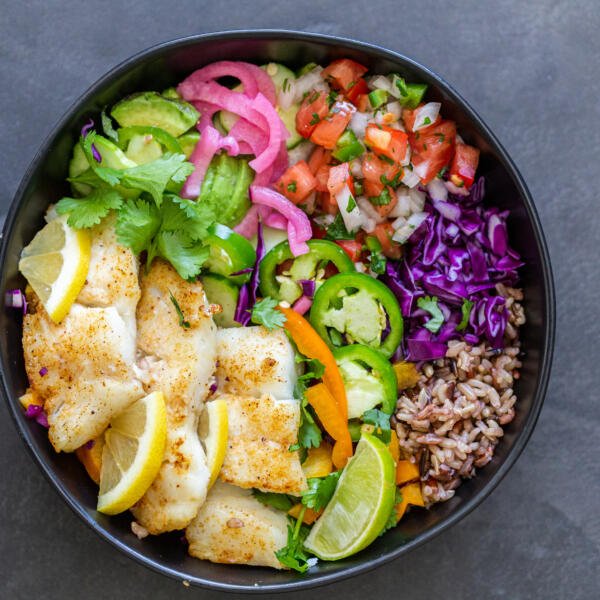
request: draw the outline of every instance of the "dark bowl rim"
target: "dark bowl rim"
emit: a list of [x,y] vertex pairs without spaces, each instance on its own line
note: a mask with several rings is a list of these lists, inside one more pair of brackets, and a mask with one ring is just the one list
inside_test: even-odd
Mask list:
[[180,48],[202,41],[217,41],[242,38],[249,39],[284,39],[339,45],[407,64],[416,70],[425,72],[444,92],[454,99],[477,129],[490,141],[501,162],[511,176],[523,201],[540,253],[544,287],[546,291],[545,305],[544,342],[541,354],[542,364],[530,413],[511,450],[485,487],[462,505],[450,516],[421,535],[392,551],[358,565],[329,574],[318,575],[280,584],[264,585],[240,585],[223,583],[200,577],[193,577],[144,556],[103,529],[68,492],[54,472],[38,455],[34,447],[29,431],[22,426],[5,377],[4,369],[0,369],[2,392],[19,435],[27,447],[34,461],[69,507],[100,537],[140,564],[158,573],[208,589],[231,592],[270,593],[301,590],[328,584],[372,570],[429,541],[461,520],[483,502],[498,485],[522,453],[534,429],[546,395],[552,365],[555,331],[555,292],[549,253],[537,211],[530,193],[519,170],[494,134],[467,101],[444,79],[425,66],[402,54],[377,45],[339,36],[283,29],[245,29],[212,32],[177,38],[155,44],[131,56],[109,70],[91,85],[66,110],[39,147],[27,169],[16,192],[3,225],[0,255],[0,275],[3,280],[8,236],[13,227],[18,209],[34,172],[45,158],[52,144],[80,106],[91,99],[108,83],[140,62],[171,48]]

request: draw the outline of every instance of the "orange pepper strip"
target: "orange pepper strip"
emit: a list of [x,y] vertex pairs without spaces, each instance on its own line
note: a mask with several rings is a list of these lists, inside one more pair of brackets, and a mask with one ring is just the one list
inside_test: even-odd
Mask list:
[[91,479],[97,484],[99,484],[102,464],[102,456],[104,444],[104,437],[102,434],[100,437],[93,439],[94,443],[90,449],[85,445],[78,448],[75,451],[76,456],[83,465]]
[[308,402],[313,408],[316,414],[326,431],[336,442],[333,449],[332,458],[334,465],[339,469],[345,466],[347,459],[352,456],[352,443],[346,419],[342,417],[338,409],[333,396],[325,384],[319,383],[307,389],[306,396]]
[[414,463],[409,460],[402,460],[397,462],[396,471],[396,484],[399,485],[403,484],[418,478],[420,474],[418,466]]
[[[304,512],[303,521],[304,524],[311,525],[322,514],[323,510],[316,511],[308,507],[306,507]],[[300,502],[291,508],[287,514],[297,519],[299,516],[303,507],[304,507]]]
[[402,495],[402,501],[395,506],[396,513],[399,521],[406,511],[408,505],[412,505],[424,507],[425,505],[422,497],[420,483],[411,483],[401,488],[400,491]]
[[396,465],[400,462],[400,452],[399,441],[395,430],[391,430],[391,437],[390,441],[388,445],[389,450]]
[[311,359],[318,359],[325,367],[323,381],[333,396],[344,421],[347,421],[348,415],[347,399],[344,384],[336,362],[330,349],[306,319],[292,309],[279,306],[278,308],[286,317],[285,328],[290,334],[300,352]]
[[302,470],[307,478],[316,478],[325,477],[333,471],[332,456],[332,446],[326,441],[322,441],[321,445],[316,448],[309,448],[307,451],[307,456],[305,460],[302,464]]

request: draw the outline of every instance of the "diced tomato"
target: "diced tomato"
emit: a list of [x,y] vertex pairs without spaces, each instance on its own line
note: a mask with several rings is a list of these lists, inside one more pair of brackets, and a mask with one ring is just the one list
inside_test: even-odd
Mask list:
[[454,122],[442,120],[409,135],[409,140],[412,151],[412,162],[415,167],[420,166],[424,173],[419,173],[424,184],[428,183],[438,174],[441,169],[449,164],[454,154],[456,135],[456,127]]
[[361,94],[357,99],[356,103],[355,104],[357,108],[360,112],[366,112],[368,108],[369,104],[368,94]]
[[335,198],[331,196],[329,192],[318,192],[316,202],[321,211],[327,214],[336,215],[339,211],[339,207]]
[[[425,105],[421,104],[414,109],[406,109],[406,108],[402,110],[402,119],[404,123],[405,127],[408,132],[412,132],[414,125],[417,111]],[[430,125],[432,126],[441,122],[441,117],[438,115],[437,119]]]
[[387,217],[390,212],[391,212],[398,202],[398,200],[394,189],[388,186],[387,189],[390,196],[390,203],[383,205],[375,205],[374,207],[379,214],[383,217]]
[[365,136],[365,143],[377,153],[385,156],[393,160],[398,163],[405,158],[408,144],[408,137],[405,132],[383,125],[369,124],[366,129]]
[[321,166],[329,164],[331,157],[331,151],[327,150],[320,146],[316,146],[308,160],[308,165],[313,175],[317,175],[316,174]]
[[365,95],[369,94],[369,89],[366,82],[362,77],[353,84],[350,89],[346,91],[345,95],[347,99],[351,102],[356,105],[359,97]]
[[457,143],[454,156],[451,165],[449,175],[452,182],[459,187],[465,186],[468,189],[473,184],[479,160],[480,151],[476,148],[462,143]]
[[336,240],[336,242],[347,254],[353,262],[359,261],[362,253],[363,247],[361,243],[355,240]]
[[339,89],[347,93],[367,71],[368,69],[359,63],[349,59],[340,59],[332,62],[322,72],[323,77],[330,81],[334,88]]
[[397,164],[392,165],[380,159],[374,154],[369,152],[364,155],[362,161],[362,171],[364,176],[364,180],[363,184],[366,195],[371,197],[380,195],[385,187],[382,181],[382,176],[388,181],[392,181],[401,171],[401,167]]
[[322,239],[325,237],[326,233],[326,229],[318,224],[311,220],[312,238],[315,239]]
[[302,202],[309,196],[312,191],[316,189],[317,182],[310,170],[308,165],[304,160],[299,162],[288,168],[276,184],[280,192],[295,204]]
[[328,190],[327,183],[329,179],[329,172],[332,166],[324,164],[320,167],[315,175],[316,183],[316,187],[317,191],[322,192],[327,192]]
[[310,137],[318,123],[328,115],[329,109],[326,92],[322,91],[315,91],[310,93],[303,101],[296,115],[296,128],[299,134],[306,138]]
[[350,104],[346,102],[335,102],[328,117],[320,121],[313,131],[310,137],[312,142],[325,148],[331,150],[335,147],[337,141],[346,128],[352,116],[356,109]]
[[390,222],[386,221],[377,225],[371,234],[376,236],[382,247],[382,251],[387,258],[398,259],[402,256],[402,248],[398,243],[393,241],[392,238],[394,231]]
[[353,184],[350,176],[348,163],[341,163],[341,164],[330,168],[327,186],[328,190],[332,196],[336,196],[344,187],[347,184]]

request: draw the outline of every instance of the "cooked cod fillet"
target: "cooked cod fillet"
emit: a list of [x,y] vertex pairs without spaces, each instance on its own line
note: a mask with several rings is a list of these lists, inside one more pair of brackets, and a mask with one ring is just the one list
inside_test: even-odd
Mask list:
[[219,397],[227,402],[229,429],[228,448],[220,474],[221,480],[243,488],[256,488],[269,492],[293,494],[297,495],[308,486],[301,465],[298,452],[289,450],[290,446],[297,442],[300,417],[300,403],[295,400],[277,400],[270,395],[266,394],[259,398],[226,394]]
[[[167,442],[164,460],[158,475],[145,495],[132,510],[138,522],[153,535],[186,527],[197,513],[206,496],[209,475],[205,455],[197,434],[198,418],[214,371],[216,356],[216,330],[201,283],[189,283],[183,280],[169,264],[156,259],[149,273],[141,277],[142,296],[137,308],[138,348],[143,357],[139,364],[146,391],[160,390],[164,393],[167,407]],[[181,327],[171,292],[190,327]]]
[[244,490],[218,481],[210,491],[206,500],[196,517],[186,529],[186,537],[189,543],[189,553],[194,557],[220,563],[243,564],[272,567],[278,569],[284,568],[275,556],[275,552],[287,544],[287,519],[285,513],[264,505],[254,498],[249,490]]
[[136,378],[133,368],[135,360],[135,324],[128,315],[134,314],[140,291],[138,280],[138,262],[132,252],[117,243],[112,226],[109,222],[92,230],[92,259],[85,286],[68,314],[59,325],[52,322],[41,304],[35,297],[30,298],[33,313],[24,316],[23,341],[25,368],[33,391],[43,399],[49,423],[49,438],[56,451],[72,451],[102,433],[112,418],[144,394],[142,385]]
[[295,358],[294,351],[283,330],[268,331],[263,327],[255,326],[251,327],[220,329],[217,335],[217,354],[218,358],[216,375],[220,393],[227,393],[259,397],[263,394],[271,394],[278,399],[288,399],[293,397],[293,391],[296,381]]

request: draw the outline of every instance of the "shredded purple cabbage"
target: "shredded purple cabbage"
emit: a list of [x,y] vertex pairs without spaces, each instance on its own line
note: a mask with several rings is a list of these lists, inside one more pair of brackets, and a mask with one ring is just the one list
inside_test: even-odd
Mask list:
[[253,271],[253,267],[248,267],[232,273],[231,274],[230,276],[237,276],[250,273]]
[[[84,139],[89,132],[89,131],[93,129],[95,124],[93,119],[89,118],[91,119],[82,127],[81,131],[81,135]],[[100,153],[97,149],[93,143],[91,146],[92,157],[99,163],[102,162],[102,157]]]
[[308,279],[301,279],[296,282],[302,287],[303,295],[309,298],[313,298],[316,288],[316,284],[314,280]]
[[[429,196],[424,210],[429,213],[422,225],[415,231],[405,246],[405,257],[399,262],[388,261],[382,279],[396,296],[405,319],[405,338],[402,349],[405,358],[412,361],[434,360],[445,356],[448,341],[461,338],[473,345],[484,340],[494,348],[501,348],[508,317],[504,298],[497,293],[495,288],[498,283],[514,286],[518,279],[517,269],[523,265],[519,255],[508,246],[508,235],[506,221],[509,212],[483,206],[485,180],[481,176],[473,186],[468,196],[448,195],[448,201],[434,200]],[[444,316],[444,324],[435,335],[423,327],[429,317],[417,307],[416,299],[425,295],[438,297],[438,305]],[[466,300],[473,302],[467,326],[463,331],[456,331],[462,320],[462,307]]]
[[249,282],[241,286],[235,311],[234,320],[244,326],[247,326],[250,322],[252,309],[257,299],[259,280],[259,269],[260,263],[265,254],[262,223],[259,219],[257,231],[257,237],[256,260]]
[[42,406],[35,404],[31,404],[26,408],[25,416],[29,419],[35,420],[38,424],[46,428],[50,428],[47,420],[47,416]]
[[27,315],[27,308],[28,306],[25,295],[20,289],[15,289],[5,292],[5,305],[8,307],[17,308],[22,310],[23,315]]

